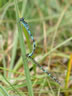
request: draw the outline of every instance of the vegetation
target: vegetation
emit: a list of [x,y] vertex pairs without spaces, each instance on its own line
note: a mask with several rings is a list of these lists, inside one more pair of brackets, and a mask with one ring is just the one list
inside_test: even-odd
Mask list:
[[[72,75],[71,71],[72,67],[72,1],[70,0],[22,0],[0,0],[0,96],[72,96]],[[56,77],[59,82],[61,82],[61,85],[58,84],[47,75],[38,68],[32,60],[26,57],[26,54],[32,51],[33,45],[33,43],[28,33],[25,29],[21,24],[19,20],[20,17],[24,17],[25,21],[28,22],[30,31],[31,31],[36,43],[36,48],[35,52],[32,57],[35,60],[46,70]]]

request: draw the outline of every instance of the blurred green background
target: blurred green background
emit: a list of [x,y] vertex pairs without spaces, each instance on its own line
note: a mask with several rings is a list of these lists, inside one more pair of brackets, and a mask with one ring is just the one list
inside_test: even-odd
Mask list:
[[[71,71],[68,66],[68,63],[72,58],[70,58],[72,51],[72,1],[70,0],[17,0],[18,8],[19,8],[18,13],[20,18],[23,17],[28,24],[29,26],[29,28],[35,40],[36,44],[36,48],[33,59],[34,58],[38,62],[48,71],[52,73],[52,75],[57,77],[57,78],[62,84],[61,88],[57,85],[55,81],[54,81],[50,78],[44,73],[36,66],[35,66],[34,62],[31,62],[31,60],[27,59],[30,73],[33,91],[34,95],[29,95],[32,96],[72,96],[72,75]],[[0,90],[0,96],[29,96],[28,94],[26,78],[24,74],[23,61],[22,62],[20,43],[18,37],[18,30],[17,25],[18,21],[16,21],[16,12],[17,10],[15,8],[16,3],[13,1],[17,1],[15,0],[0,0],[0,76],[1,80],[0,85],[1,85]],[[26,49],[26,53],[32,51],[33,44],[29,35],[27,38],[24,32],[23,27],[22,25],[22,27],[24,41]],[[31,41],[30,45],[27,40],[29,39]],[[69,74],[69,71],[71,75],[67,76],[67,71]],[[71,65],[69,65],[70,67],[71,69]],[[15,92],[18,91],[17,93]]]

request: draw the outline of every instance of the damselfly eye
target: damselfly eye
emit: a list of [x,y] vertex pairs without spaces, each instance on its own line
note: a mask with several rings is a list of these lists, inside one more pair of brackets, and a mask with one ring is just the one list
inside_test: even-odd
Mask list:
[[23,16],[21,19],[20,17],[20,21],[24,21],[24,20]]

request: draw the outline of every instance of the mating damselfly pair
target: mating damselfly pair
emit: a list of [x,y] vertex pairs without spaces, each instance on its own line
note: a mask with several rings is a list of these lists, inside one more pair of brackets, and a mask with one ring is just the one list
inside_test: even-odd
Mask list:
[[61,83],[55,78],[57,77],[52,76],[52,74],[45,70],[37,61],[32,58],[32,54],[33,55],[36,48],[35,45],[36,47],[35,42],[35,41],[32,35],[30,30],[29,29],[28,23],[23,19],[25,18],[20,18],[21,25],[22,23],[23,25],[26,29],[30,36],[33,42],[33,48],[32,52],[26,55],[26,56],[32,60],[38,67],[50,77],[57,82],[57,83],[61,85]]

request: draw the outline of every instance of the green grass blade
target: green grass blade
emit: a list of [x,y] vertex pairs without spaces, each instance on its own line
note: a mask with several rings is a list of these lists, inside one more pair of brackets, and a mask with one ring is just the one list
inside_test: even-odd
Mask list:
[[27,41],[28,47],[31,53],[32,47],[31,45],[32,45],[29,38],[30,37],[25,27],[23,25],[23,30]]
[[9,95],[5,89],[5,87],[4,89],[1,85],[0,88],[3,92],[5,95],[5,96],[9,96]]
[[[16,31],[14,38],[14,45],[13,43],[14,46],[12,52],[12,57],[10,65],[10,70],[12,70],[14,63],[16,55],[17,46],[18,40],[18,31]],[[11,74],[9,71],[9,74],[8,75],[10,79]]]
[[30,77],[29,70],[27,62],[26,53],[24,41],[22,33],[22,29],[20,24],[19,21],[18,9],[17,0],[15,0],[15,4],[16,12],[17,23],[19,36],[20,44],[22,56],[24,68],[25,73],[26,77],[27,83],[28,88],[29,96],[35,96],[33,94],[32,85]]
[[22,16],[24,17],[26,6],[27,8],[27,1],[29,0],[24,0],[22,6]]
[[19,96],[21,96],[17,89],[15,89],[15,88],[3,75],[3,77],[5,80],[12,88]]
[[69,38],[63,42],[59,44],[55,47],[52,49],[41,58],[41,60],[46,59],[44,58],[53,52],[57,50],[55,49],[62,47],[63,46],[72,40],[72,37]]
[[0,96],[5,96],[1,93],[0,91]]
[[20,57],[17,62],[14,68],[14,71],[16,71],[22,66],[23,62],[22,57]]

